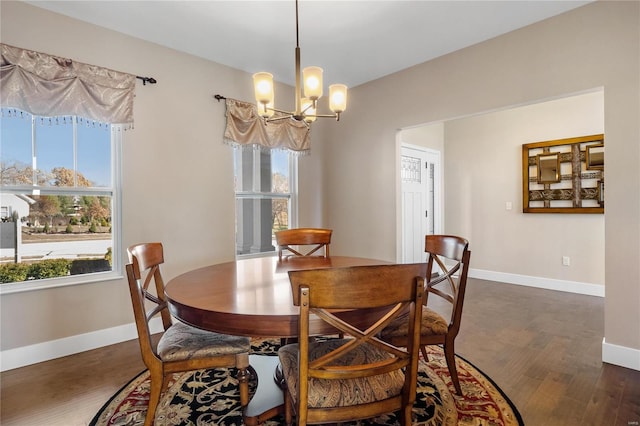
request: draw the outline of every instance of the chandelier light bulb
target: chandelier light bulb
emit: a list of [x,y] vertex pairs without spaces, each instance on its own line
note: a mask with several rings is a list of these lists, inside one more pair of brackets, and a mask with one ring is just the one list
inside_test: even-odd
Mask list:
[[306,80],[307,86],[311,92],[312,91],[317,90],[317,89],[319,86],[319,82],[316,77],[310,77]]
[[334,84],[329,87],[330,108],[333,112],[337,114],[342,113],[346,109],[347,101],[347,86],[343,84]]
[[272,74],[265,72],[260,72],[253,75],[255,96],[257,104],[267,104],[272,103],[273,105],[274,99],[273,78]]
[[318,99],[322,96],[323,92],[322,76],[323,72],[322,68],[314,66],[303,68],[304,94],[305,97],[314,101]]

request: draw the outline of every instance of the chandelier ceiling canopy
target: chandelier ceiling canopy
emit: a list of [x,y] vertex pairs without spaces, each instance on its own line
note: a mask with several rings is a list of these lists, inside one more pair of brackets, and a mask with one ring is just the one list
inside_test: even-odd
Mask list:
[[[316,66],[305,67],[301,72],[300,65],[299,29],[298,18],[298,0],[295,3],[296,13],[296,36],[295,59],[295,111],[284,111],[274,107],[274,91],[273,74],[266,72],[257,72],[253,76],[256,105],[259,113],[267,122],[290,118],[307,123],[311,123],[319,117],[340,119],[340,114],[346,109],[347,97],[347,86],[343,84],[333,84],[329,86],[329,106],[333,114],[317,114],[317,102],[323,95],[323,69]],[[281,113],[274,116],[275,112]]]

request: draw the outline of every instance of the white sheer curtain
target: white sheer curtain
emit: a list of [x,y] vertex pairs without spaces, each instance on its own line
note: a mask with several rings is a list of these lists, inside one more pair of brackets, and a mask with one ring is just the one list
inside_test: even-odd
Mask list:
[[267,123],[260,117],[254,104],[227,98],[226,103],[226,117],[227,121],[224,136],[225,142],[235,146],[250,146],[269,149],[286,149],[301,155],[309,153],[310,147],[310,131],[305,123],[291,119],[284,119]]
[[0,103],[2,107],[17,108],[38,116],[49,116],[74,115],[112,124],[120,124],[127,128],[133,127],[133,101],[135,94],[136,76],[129,74],[42,53],[15,47],[0,43],[1,48],[0,71]]

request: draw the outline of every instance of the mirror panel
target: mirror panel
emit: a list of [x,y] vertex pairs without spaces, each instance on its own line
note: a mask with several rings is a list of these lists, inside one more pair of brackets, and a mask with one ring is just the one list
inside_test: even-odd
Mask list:
[[593,145],[587,146],[586,151],[586,168],[589,170],[604,170],[604,145],[601,144],[597,145]]
[[560,158],[558,153],[545,153],[537,155],[536,165],[537,163],[537,183],[555,183],[560,181]]

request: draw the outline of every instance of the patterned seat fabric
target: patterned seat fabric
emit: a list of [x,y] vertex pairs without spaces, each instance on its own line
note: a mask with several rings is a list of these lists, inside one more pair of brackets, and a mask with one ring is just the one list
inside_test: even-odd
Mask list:
[[[448,331],[448,325],[445,319],[441,315],[429,308],[423,306],[422,312],[421,335],[445,335]],[[392,337],[407,336],[408,334],[408,324],[406,319],[406,315],[405,315],[398,318],[382,331],[381,335],[382,339],[387,339]]]
[[[309,407],[314,408],[346,406],[378,401],[391,397],[400,393],[404,383],[404,376],[398,369],[388,374],[383,374],[360,379],[343,380],[309,379]],[[278,353],[284,375],[289,390],[294,398],[297,397],[298,367],[298,344],[292,344],[281,347]],[[365,344],[338,360],[340,365],[359,364],[365,360],[374,361],[388,358],[389,354],[371,345]],[[336,339],[327,341],[309,342],[309,361],[314,360],[345,343],[348,339]]]
[[177,322],[170,327],[165,332],[159,341],[157,346],[158,356],[164,361],[169,361],[208,357],[219,355],[236,354],[250,351],[250,338],[248,337],[225,335],[202,330]]

